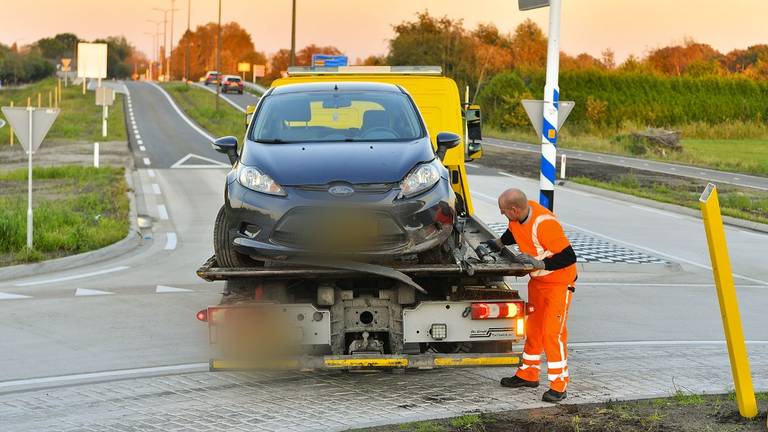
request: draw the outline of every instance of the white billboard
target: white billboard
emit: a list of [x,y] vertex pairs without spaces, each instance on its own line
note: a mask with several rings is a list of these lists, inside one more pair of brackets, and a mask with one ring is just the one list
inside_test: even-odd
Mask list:
[[77,70],[77,76],[81,78],[107,78],[107,44],[103,43],[78,43]]

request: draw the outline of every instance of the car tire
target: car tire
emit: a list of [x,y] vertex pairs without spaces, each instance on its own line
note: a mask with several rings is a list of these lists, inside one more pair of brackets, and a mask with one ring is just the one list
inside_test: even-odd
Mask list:
[[240,95],[244,94],[243,93],[242,89],[241,91],[238,91],[239,96]]
[[230,233],[231,222],[227,217],[226,206],[222,206],[217,215],[214,227],[214,249],[216,260],[221,267],[227,268],[250,267],[263,266],[263,262],[255,260],[248,256],[239,253],[234,250]]

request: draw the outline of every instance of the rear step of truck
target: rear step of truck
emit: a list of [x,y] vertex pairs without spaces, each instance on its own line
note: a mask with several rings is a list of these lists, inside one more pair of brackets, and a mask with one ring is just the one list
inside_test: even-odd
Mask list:
[[291,358],[280,361],[272,361],[268,363],[248,361],[232,361],[215,359],[210,361],[210,371],[271,370],[300,370],[304,371],[319,370],[366,370],[389,369],[429,369],[454,367],[518,366],[520,362],[520,356],[509,353],[503,353],[495,354],[491,353],[473,354],[404,354],[396,355],[376,354],[372,355],[312,356],[303,356]]

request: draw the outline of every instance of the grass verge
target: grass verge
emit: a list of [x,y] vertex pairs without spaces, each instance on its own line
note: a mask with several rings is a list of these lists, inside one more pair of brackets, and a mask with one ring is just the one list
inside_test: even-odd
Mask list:
[[121,240],[127,235],[129,227],[129,201],[126,193],[128,189],[123,168],[109,167],[98,168],[75,166],[63,166],[47,168],[33,168],[34,249],[26,249],[27,169],[0,172],[0,266],[32,262],[95,250]]
[[[654,200],[699,209],[699,198],[707,183],[706,181],[592,162],[573,159],[568,161],[568,180],[579,183]],[[723,184],[718,186],[718,193],[723,214],[730,216],[762,223],[768,223],[768,192]],[[479,163],[490,167],[494,167],[522,177],[538,178],[540,167],[540,159],[539,154],[487,146],[484,150],[484,157]]]
[[359,432],[511,432],[536,431],[559,432],[594,432],[613,431],[620,432],[687,431],[693,432],[710,431],[754,432],[764,431],[768,396],[764,393],[756,394],[761,412],[755,419],[745,419],[739,415],[734,395],[703,395],[677,392],[673,397],[623,402],[609,401],[605,403],[577,405],[563,404],[551,407],[486,414],[473,414],[449,419],[418,422],[355,430]]
[[[701,131],[705,126],[694,124],[681,127],[683,136],[705,136],[713,138],[684,138],[680,141],[684,149],[679,152],[668,152],[663,156],[653,153],[642,155],[634,154],[625,143],[617,142],[612,135],[569,132],[568,128],[564,128],[559,137],[559,145],[564,148],[602,153],[615,154],[722,170],[768,176],[768,137],[739,137],[736,131],[729,133],[730,129],[751,128],[749,124],[727,124],[705,127],[721,129],[719,133],[712,131]],[[486,127],[485,135],[493,137],[531,143],[539,143],[538,139],[533,132],[516,130],[502,131]],[[629,128],[618,133],[625,133],[632,129],[636,130],[639,128]]]
[[[125,123],[123,109],[123,98],[122,94],[117,94],[114,104],[109,108],[108,127],[108,137],[102,137],[102,107],[95,105],[95,96],[93,91],[88,91],[83,95],[81,86],[71,85],[67,87],[62,86],[62,101],[60,105],[61,111],[53,126],[46,137],[46,140],[63,139],[68,140],[105,141],[126,141]],[[53,92],[57,79],[49,78],[19,89],[8,89],[0,90],[0,106],[9,106],[12,101],[16,107],[27,106],[27,101],[29,97],[33,106],[37,107],[38,94],[40,93],[43,107],[48,107],[49,92]],[[0,141],[1,145],[7,145],[9,141],[8,132],[10,126],[5,126],[0,134]],[[18,145],[15,136],[13,141]]]
[[[574,177],[569,180],[582,184],[623,193],[662,202],[680,205],[696,209],[700,208],[699,198],[703,189],[699,184],[693,182],[688,185],[680,185],[673,187],[660,182],[642,181],[635,174],[626,174],[613,181],[602,181],[584,177]],[[768,194],[756,192],[748,194],[738,188],[734,188],[724,185],[718,187],[718,197],[720,202],[722,215],[768,224]]]
[[244,127],[245,115],[223,100],[219,100],[219,109],[215,110],[216,95],[210,92],[192,85],[187,86],[183,83],[172,82],[174,83],[161,83],[162,87],[168,92],[183,111],[194,121],[216,137],[231,135],[240,136],[244,133]]

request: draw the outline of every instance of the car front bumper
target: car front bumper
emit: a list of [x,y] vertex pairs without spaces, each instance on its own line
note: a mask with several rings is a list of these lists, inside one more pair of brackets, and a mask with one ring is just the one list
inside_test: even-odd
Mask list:
[[[455,218],[455,196],[447,179],[441,179],[433,188],[415,197],[398,199],[399,188],[395,186],[385,190],[357,193],[347,198],[334,198],[322,187],[285,187],[287,197],[274,196],[252,191],[233,181],[228,184],[226,196],[230,235],[236,252],[256,258],[277,258],[301,255],[333,254],[378,257],[391,257],[422,252],[440,245],[450,236]],[[368,227],[374,234],[364,232]],[[346,229],[338,230],[340,223]],[[330,225],[337,225],[335,231]]]

